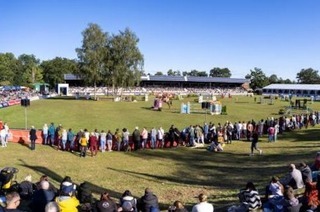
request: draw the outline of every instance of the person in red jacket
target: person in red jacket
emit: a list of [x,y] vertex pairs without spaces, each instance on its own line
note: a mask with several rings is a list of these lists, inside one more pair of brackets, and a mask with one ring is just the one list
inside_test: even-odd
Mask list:
[[96,136],[94,132],[92,132],[89,138],[89,142],[91,154],[92,157],[97,155],[98,149],[98,141]]

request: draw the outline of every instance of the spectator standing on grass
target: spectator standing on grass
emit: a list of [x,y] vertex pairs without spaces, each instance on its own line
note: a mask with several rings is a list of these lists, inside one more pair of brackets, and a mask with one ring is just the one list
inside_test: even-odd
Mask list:
[[69,146],[69,151],[73,152],[74,148],[74,143],[75,137],[74,133],[73,133],[71,128],[70,128],[67,133],[67,142]]
[[88,142],[88,141],[84,133],[82,136],[82,137],[79,142],[80,146],[80,157],[85,157],[86,155],[87,148]]
[[42,129],[43,143],[45,145],[49,144],[48,143],[48,128],[47,124],[44,124],[43,128]]
[[138,211],[144,212],[159,211],[160,211],[159,208],[158,200],[157,196],[153,194],[152,190],[150,188],[146,188],[145,190],[145,194],[138,200]]
[[258,143],[259,137],[257,132],[253,132],[251,140],[251,151],[250,156],[253,156],[254,154],[254,150],[256,150],[260,153],[258,154],[262,154],[262,150],[257,147]]
[[62,146],[62,150],[65,151],[66,149],[67,137],[67,133],[66,129],[62,129],[61,140]]
[[106,144],[107,134],[103,129],[100,134],[100,150],[101,152],[105,152],[106,148]]
[[52,147],[55,143],[55,133],[56,129],[54,123],[51,123],[49,127],[48,132],[50,134],[48,134],[50,142],[50,144]]
[[162,149],[164,146],[164,131],[162,127],[161,126],[158,130],[157,135],[158,135],[158,139],[160,143]]
[[171,125],[170,129],[169,127],[168,136],[169,134],[170,147],[173,147],[173,144],[175,140],[175,132],[174,125]]
[[1,129],[0,130],[0,138],[2,147],[7,147],[7,144],[5,140],[6,132],[5,134],[5,129],[3,128]]
[[193,206],[192,211],[193,212],[213,212],[214,210],[214,209],[213,205],[207,202],[207,196],[202,193],[198,196],[199,202],[199,203]]
[[110,130],[108,130],[107,137],[107,145],[108,151],[112,151],[113,136]]
[[116,141],[117,147],[117,151],[121,151],[121,147],[122,137],[120,130],[117,128],[115,132],[114,137]]
[[155,149],[156,147],[157,135],[157,131],[155,127],[153,127],[150,132],[151,138],[151,149]]
[[5,130],[5,134],[6,134],[5,138],[5,142],[7,143],[9,138],[9,133],[10,133],[8,124],[6,123],[4,123],[4,127],[3,127]]
[[125,150],[128,150],[129,146],[129,136],[130,134],[127,128],[123,128],[122,132],[123,146]]
[[35,143],[37,138],[36,131],[35,127],[33,126],[32,126],[30,131],[29,132],[29,136],[31,143],[31,150],[35,150]]
[[133,144],[134,142],[134,148],[135,150],[139,150],[141,146],[140,145],[140,140],[141,140],[140,136],[140,132],[138,127],[136,125],[135,129],[132,134]]
[[91,155],[91,157],[96,156],[98,151],[98,141],[96,136],[94,132],[92,132],[89,138],[89,143]]
[[141,136],[142,140],[141,145],[142,149],[145,149],[146,147],[148,136],[148,132],[146,128],[147,127],[144,127],[141,133]]

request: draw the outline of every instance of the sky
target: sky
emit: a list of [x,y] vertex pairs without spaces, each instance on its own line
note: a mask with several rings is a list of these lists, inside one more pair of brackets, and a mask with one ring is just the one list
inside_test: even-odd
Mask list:
[[256,67],[261,69],[268,76],[274,74],[284,79],[296,80],[297,73],[303,69],[312,68],[320,71],[320,0],[314,0],[0,0],[0,53],[12,52],[16,57],[22,54],[32,54],[42,61],[62,57],[73,59],[78,59],[75,49],[82,46],[82,32],[87,28],[89,23],[98,24],[104,32],[111,34],[117,34],[127,28],[134,32],[139,39],[138,46],[144,57],[144,72],[153,74],[159,71],[166,74],[169,69],[189,72],[195,70],[208,72],[215,67],[228,68],[231,72],[233,78],[243,78]]

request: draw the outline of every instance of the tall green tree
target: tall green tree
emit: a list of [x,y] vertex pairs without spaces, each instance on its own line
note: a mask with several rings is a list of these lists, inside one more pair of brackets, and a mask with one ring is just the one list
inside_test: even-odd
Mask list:
[[155,76],[163,76],[164,74],[160,71],[159,71],[155,73]]
[[320,83],[320,78],[317,70],[311,69],[313,68],[309,68],[307,69],[302,69],[299,73],[298,72],[296,77],[298,81],[298,83],[305,84],[315,84]]
[[14,84],[15,73],[18,72],[18,61],[12,53],[1,53],[0,56],[0,85],[10,85]]
[[227,68],[222,68],[216,67],[212,69],[211,68],[209,75],[211,77],[219,77],[230,78],[231,76],[231,71]]
[[43,70],[43,80],[50,85],[51,88],[53,88],[59,83],[63,83],[64,81],[64,74],[73,73],[80,73],[77,69],[77,63],[75,60],[71,60],[66,58],[57,57],[51,60],[42,61],[40,65]]
[[202,77],[206,77],[208,76],[207,72],[204,71],[192,70],[189,72],[183,72],[182,75],[185,76],[191,76]]
[[270,84],[279,83],[279,80],[276,74],[272,74],[271,76],[270,74],[269,81]]
[[18,84],[29,86],[31,87],[33,83],[39,82],[43,82],[42,70],[40,66],[40,60],[36,58],[34,54],[29,55],[25,54],[23,54],[18,57],[19,63],[19,70],[16,74],[17,79],[15,79],[21,83]]
[[181,76],[181,72],[178,70],[174,71],[171,69],[170,68],[167,72],[167,76]]
[[145,72],[143,70],[144,61],[143,56],[138,47],[139,38],[127,27],[124,31],[120,31],[119,34],[113,35],[108,43],[109,53],[109,57],[107,57],[107,77],[111,79],[111,84],[113,89],[115,93],[119,87],[125,87],[137,85],[139,84],[141,75]]
[[83,38],[82,43],[82,47],[76,49],[79,61],[79,73],[75,73],[85,80],[86,85],[94,85],[94,99],[96,99],[96,88],[98,83],[102,80],[105,67],[105,59],[107,55],[107,34],[104,33],[99,25],[90,23],[86,29],[82,33]]
[[268,85],[269,84],[269,80],[268,78],[263,71],[259,68],[256,68],[256,67],[252,70],[250,70],[250,74],[247,74],[245,78],[248,79],[250,79],[250,87],[253,89],[262,88]]

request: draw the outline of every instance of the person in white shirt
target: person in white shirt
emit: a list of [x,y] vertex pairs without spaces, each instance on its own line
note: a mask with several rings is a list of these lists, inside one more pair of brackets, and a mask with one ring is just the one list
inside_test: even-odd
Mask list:
[[162,127],[161,126],[158,130],[157,135],[158,133],[158,139],[160,143],[161,141],[161,148],[165,147],[164,146],[164,131]]
[[201,193],[198,197],[200,202],[197,204],[193,206],[192,211],[193,212],[213,212],[214,210],[214,209],[213,205],[207,202],[207,196]]

